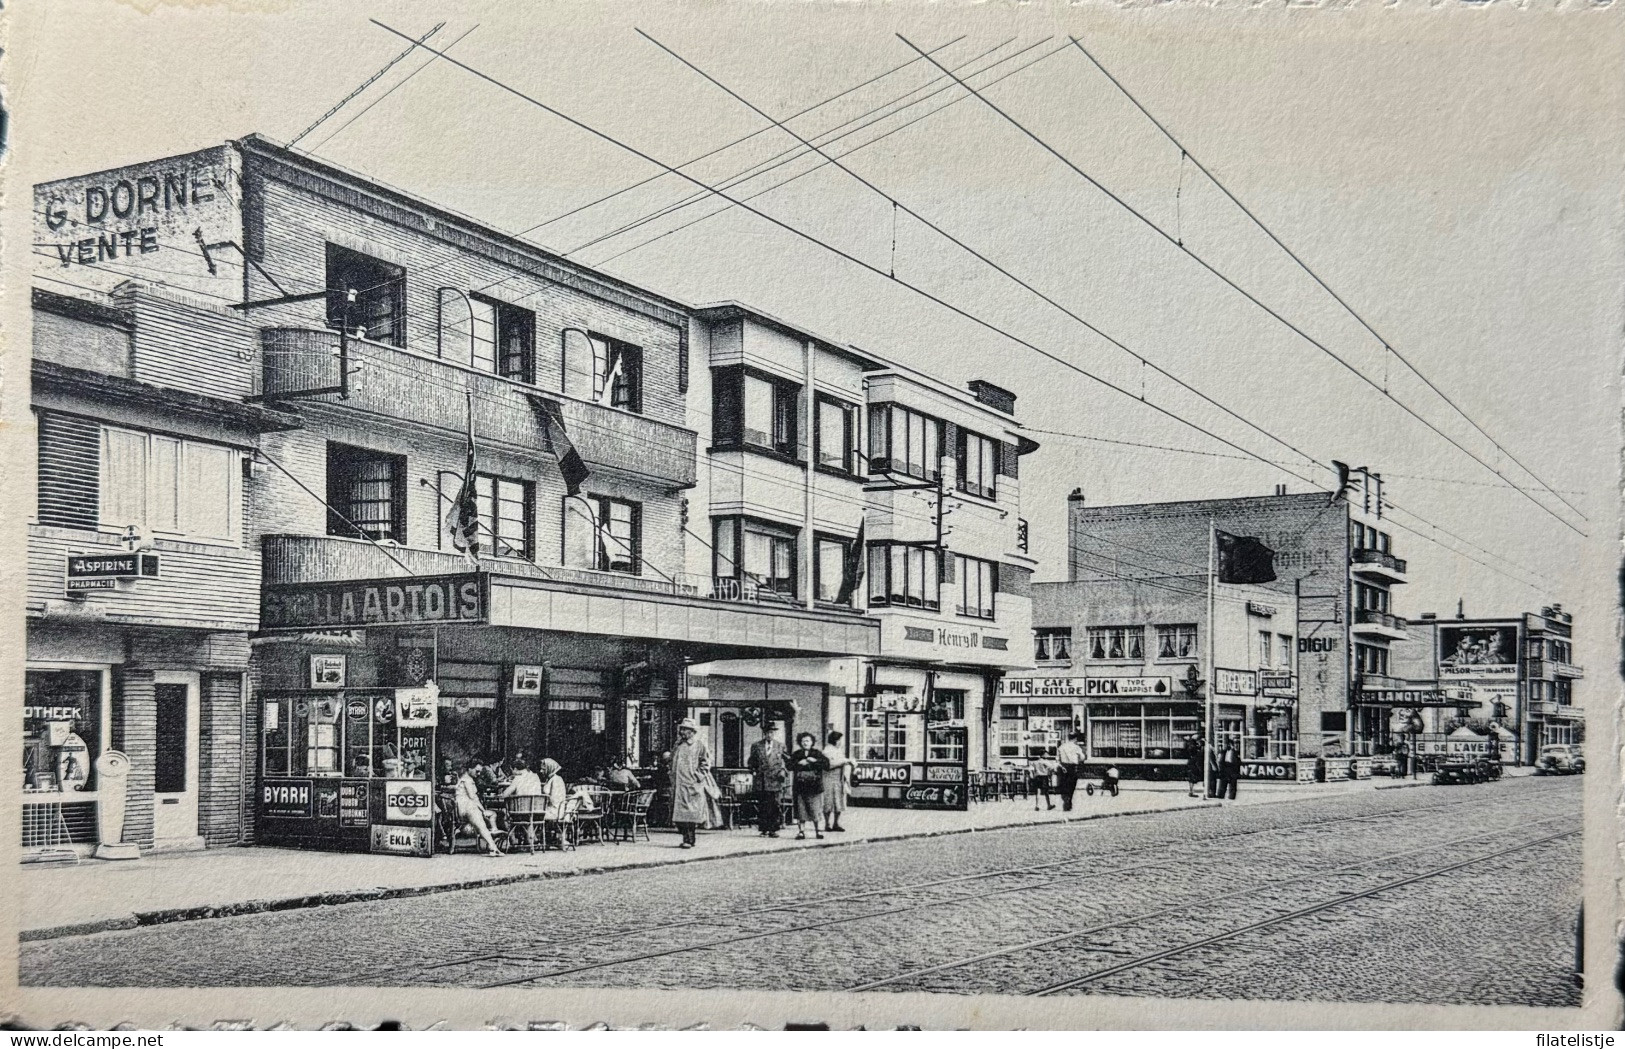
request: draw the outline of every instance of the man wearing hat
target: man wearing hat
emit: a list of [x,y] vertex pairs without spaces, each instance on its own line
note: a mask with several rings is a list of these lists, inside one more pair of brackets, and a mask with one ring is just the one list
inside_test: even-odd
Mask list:
[[678,726],[679,740],[671,751],[672,801],[672,819],[682,833],[680,848],[693,848],[696,844],[696,831],[700,824],[709,822],[708,783],[714,789],[710,768],[711,760],[707,744],[697,736],[698,725],[693,718],[684,718]]
[[763,725],[763,736],[752,746],[747,764],[753,774],[753,788],[757,798],[759,834],[777,838],[782,822],[781,797],[788,781],[785,747],[779,737],[777,723],[768,722]]

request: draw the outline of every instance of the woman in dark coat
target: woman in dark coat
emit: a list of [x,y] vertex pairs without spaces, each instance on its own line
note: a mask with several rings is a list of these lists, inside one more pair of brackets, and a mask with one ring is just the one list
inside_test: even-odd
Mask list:
[[1186,773],[1190,797],[1198,797],[1198,786],[1205,783],[1207,773],[1205,749],[1197,736],[1191,735],[1186,738],[1184,750],[1184,754],[1187,766]]
[[823,805],[824,775],[830,768],[829,758],[817,747],[817,739],[811,732],[805,732],[797,735],[797,748],[787,757],[786,764],[792,775],[794,814],[798,827],[797,840],[805,839],[805,824],[811,822],[817,838],[822,839],[824,834],[819,825]]

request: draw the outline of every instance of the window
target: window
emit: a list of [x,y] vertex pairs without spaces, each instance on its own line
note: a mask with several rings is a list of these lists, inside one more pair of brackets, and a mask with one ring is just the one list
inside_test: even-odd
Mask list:
[[529,383],[534,381],[534,343],[535,317],[531,311],[478,296],[469,296],[472,319],[471,343],[473,368]]
[[957,452],[958,489],[967,493],[989,499],[996,499],[996,442],[971,432],[960,430]]
[[1197,627],[1192,624],[1177,624],[1156,626],[1157,646],[1157,660],[1175,659],[1191,659],[1197,656]]
[[849,710],[850,754],[854,759],[868,761],[902,762],[909,759],[908,727],[910,715],[892,711],[873,709],[874,698],[852,699]]
[[329,513],[328,534],[405,543],[406,462],[404,457],[329,442],[327,460],[327,482]]
[[966,691],[961,689],[933,689],[926,715],[927,723],[963,722],[965,718]]
[[476,473],[475,483],[479,534],[482,547],[497,556],[532,559],[534,522],[531,484],[526,482]]
[[1291,669],[1293,661],[1294,641],[1293,635],[1279,634],[1280,651],[1280,667]]
[[943,728],[928,728],[926,735],[926,761],[934,763],[945,763],[964,764],[966,760],[967,742],[967,731],[961,727],[945,727]]
[[1066,662],[1071,660],[1071,649],[1072,633],[1070,628],[1043,628],[1035,630],[1035,662]]
[[1359,643],[1355,643],[1355,659],[1357,672],[1387,676],[1389,671],[1389,650],[1384,647]]
[[241,471],[238,451],[222,446],[104,425],[101,435],[99,518],[101,527],[121,531],[132,524],[153,534],[235,544],[241,541]]
[[870,607],[912,607],[935,611],[940,609],[940,573],[938,553],[936,547],[889,543],[874,543],[869,546]]
[[1130,627],[1117,626],[1113,627],[1089,627],[1090,658],[1101,660],[1144,660],[1143,646],[1144,632],[1143,627]]
[[[820,534],[815,539],[815,591],[817,601],[825,603],[840,603],[840,593],[845,579],[848,554],[852,544],[852,540]],[[845,603],[850,605],[850,594]]]
[[589,501],[593,507],[595,528],[594,555],[594,567],[602,571],[620,572],[636,575],[641,573],[641,505],[635,502],[603,496],[590,496]]
[[858,419],[856,408],[820,394],[817,397],[817,412],[815,424],[816,464],[821,468],[848,473],[857,473],[856,457]]
[[1088,709],[1088,753],[1090,758],[1135,758],[1172,761],[1180,758],[1184,737],[1199,732],[1197,718],[1177,712],[1178,708],[1163,704],[1125,704],[1091,704]]
[[797,384],[736,368],[717,369],[714,380],[713,439],[718,446],[730,449],[744,447],[769,451],[792,458],[798,454],[798,402],[800,388]]
[[753,600],[764,597],[793,600],[797,595],[797,530],[745,517],[716,518],[713,528],[714,575],[718,589],[725,595]]
[[1355,590],[1356,607],[1360,609],[1384,612],[1389,610],[1390,594],[1387,590],[1362,583],[1355,583]]
[[873,404],[870,409],[870,474],[898,473],[934,482],[940,475],[940,462],[942,455],[942,423],[936,419],[895,404]]
[[1269,667],[1272,663],[1273,635],[1271,631],[1259,631],[1259,638],[1260,646],[1259,667]]
[[996,564],[990,561],[959,555],[953,555],[953,569],[958,586],[956,611],[959,615],[983,619],[993,619],[995,615],[995,596],[997,577]]
[[[94,763],[102,753],[104,717],[103,690],[103,670],[26,670],[23,712],[23,789],[26,794],[97,790],[97,780]],[[76,736],[84,745],[84,751],[68,750],[69,736]]]
[[637,413],[642,413],[642,371],[643,355],[640,347],[599,335],[591,335],[590,339],[593,355],[593,398],[597,403]]
[[402,268],[333,244],[326,247],[327,327],[354,332],[360,330],[364,338],[397,346],[405,346],[405,274]]

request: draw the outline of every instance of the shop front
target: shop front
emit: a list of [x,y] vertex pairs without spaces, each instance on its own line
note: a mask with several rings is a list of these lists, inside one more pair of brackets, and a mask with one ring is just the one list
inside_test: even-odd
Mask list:
[[1198,693],[1185,681],[1169,676],[1116,676],[1093,674],[1083,680],[1086,775],[1097,775],[1114,766],[1125,779],[1168,779],[1183,776],[1185,763],[1184,749],[1187,738],[1202,733],[1203,708]]
[[[739,639],[764,635],[788,649],[873,644],[873,627],[859,622],[856,631],[790,610],[732,612],[675,592],[644,598],[581,588],[544,588],[542,581],[478,572],[404,578],[267,584],[255,659],[261,685],[259,732],[263,750],[257,808],[262,841],[320,848],[425,854],[436,809],[450,803],[446,795],[469,764],[503,768],[555,759],[568,783],[585,780],[624,760],[651,783],[683,717],[703,719],[717,761],[735,760],[741,770],[751,741],[748,720],[801,719],[816,731],[823,715],[823,688],[790,683],[752,693],[747,686],[705,684],[703,698],[687,694],[686,669],[698,656],[733,656],[749,650]],[[403,703],[418,713],[403,722]]]
[[848,696],[846,726],[849,756],[854,760],[852,799],[855,803],[926,809],[964,809],[968,805],[970,776],[987,766],[983,756],[987,735],[983,712],[991,713],[990,682],[978,673],[878,664],[867,667],[864,691]]

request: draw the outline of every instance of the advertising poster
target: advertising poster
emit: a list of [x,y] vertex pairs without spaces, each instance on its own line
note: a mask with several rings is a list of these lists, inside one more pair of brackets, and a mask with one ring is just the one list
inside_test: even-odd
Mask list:
[[1440,626],[1439,631],[1439,673],[1441,678],[1517,678],[1517,627],[1511,624],[1483,626]]

